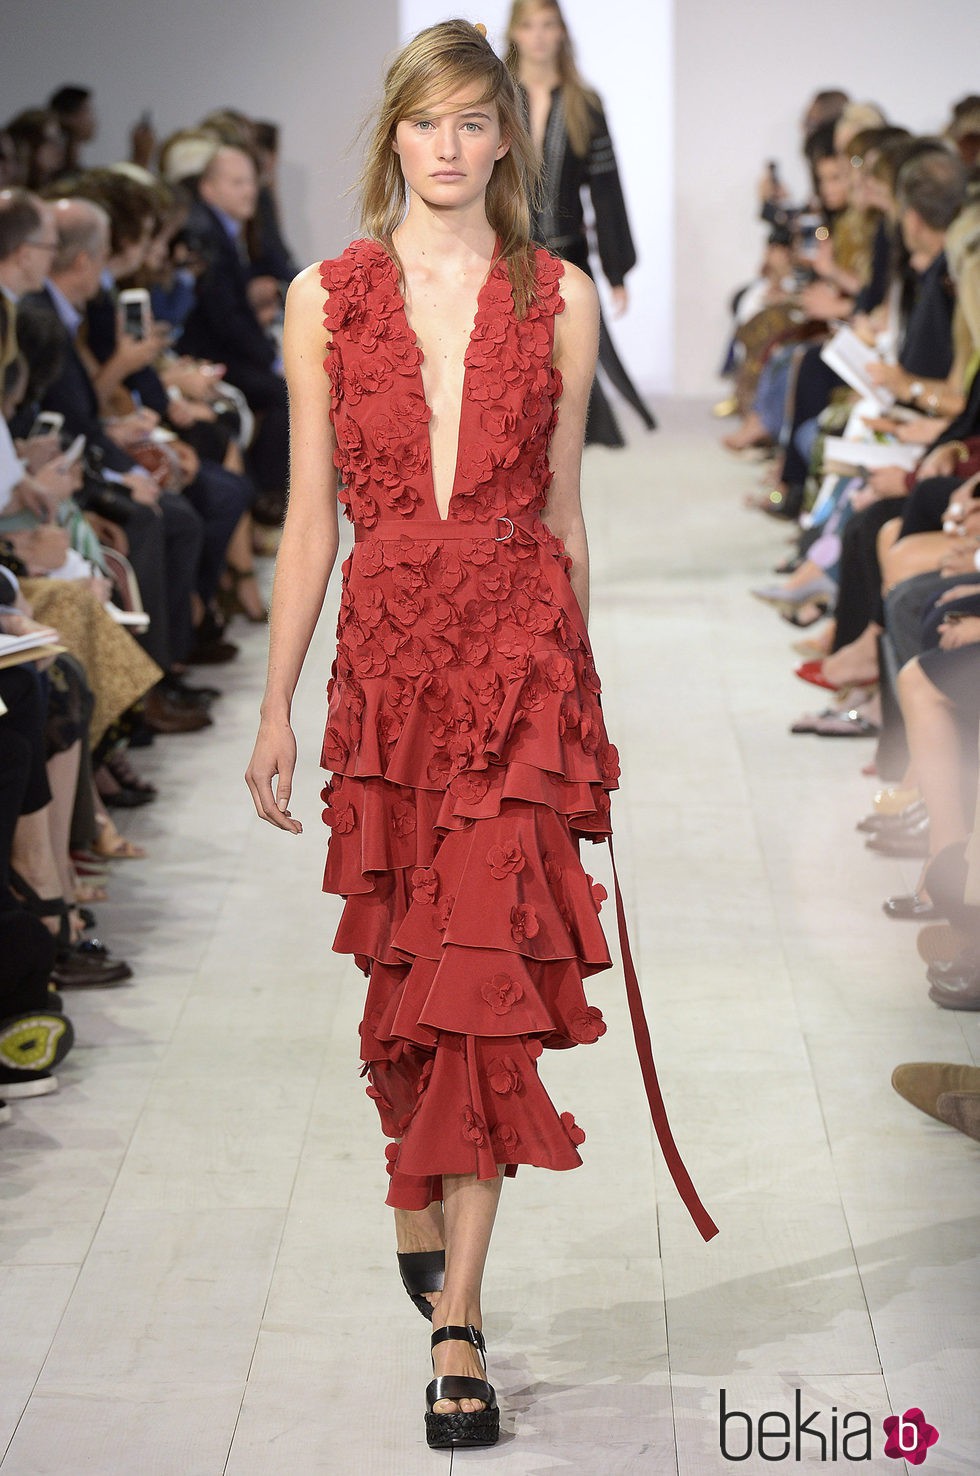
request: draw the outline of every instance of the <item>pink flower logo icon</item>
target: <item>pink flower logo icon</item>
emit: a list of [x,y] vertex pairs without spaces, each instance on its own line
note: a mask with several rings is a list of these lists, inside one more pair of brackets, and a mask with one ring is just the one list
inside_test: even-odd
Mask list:
[[892,1458],[903,1459],[914,1465],[921,1465],[926,1459],[929,1448],[938,1442],[939,1431],[926,1421],[921,1408],[909,1408],[902,1416],[890,1415],[884,1420],[883,1425],[887,1438],[883,1453]]

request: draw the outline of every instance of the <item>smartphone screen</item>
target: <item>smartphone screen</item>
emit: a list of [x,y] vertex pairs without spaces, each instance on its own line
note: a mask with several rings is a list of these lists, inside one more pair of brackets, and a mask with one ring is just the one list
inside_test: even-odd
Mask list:
[[124,303],[124,331],[131,337],[141,340],[146,336],[146,325],[142,303],[138,301],[130,300]]

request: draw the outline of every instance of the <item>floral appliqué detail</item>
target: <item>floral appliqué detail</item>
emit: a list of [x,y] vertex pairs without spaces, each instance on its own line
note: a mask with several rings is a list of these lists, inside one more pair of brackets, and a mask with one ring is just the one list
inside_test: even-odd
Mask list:
[[439,884],[439,877],[433,868],[415,868],[411,876],[413,900],[417,903],[423,904],[435,902],[438,894]]
[[514,1092],[518,1092],[521,1086],[521,1079],[517,1064],[510,1055],[493,1058],[488,1065],[488,1081],[492,1090],[499,1095],[505,1096]]
[[492,1130],[491,1141],[497,1163],[510,1162],[518,1147],[520,1139],[515,1129],[510,1124],[500,1123]]
[[494,975],[481,986],[481,996],[495,1015],[505,1015],[525,996],[522,984],[505,973],[501,972]]
[[409,804],[399,801],[392,807],[391,822],[394,833],[400,838],[405,838],[416,831],[417,823],[415,812]]
[[486,859],[493,877],[500,881],[523,870],[526,859],[519,843],[515,841],[506,845],[496,844],[489,849]]
[[340,802],[332,803],[328,810],[324,812],[328,823],[332,825],[335,835],[346,835],[352,832],[356,827],[357,819],[355,808],[351,803],[341,800]]
[[592,1005],[571,1012],[567,1022],[569,1032],[573,1039],[581,1043],[592,1044],[607,1032],[607,1027],[600,1010]]
[[569,1112],[565,1112],[560,1115],[560,1120],[569,1138],[573,1144],[577,1146],[583,1143],[586,1139],[586,1134],[576,1123],[573,1114]]
[[478,1147],[484,1146],[486,1141],[486,1125],[482,1118],[474,1111],[472,1105],[468,1104],[463,1109],[463,1137]]
[[539,921],[535,908],[530,904],[521,903],[514,906],[511,910],[510,918],[511,926],[511,935],[515,943],[519,945],[536,936],[540,929]]

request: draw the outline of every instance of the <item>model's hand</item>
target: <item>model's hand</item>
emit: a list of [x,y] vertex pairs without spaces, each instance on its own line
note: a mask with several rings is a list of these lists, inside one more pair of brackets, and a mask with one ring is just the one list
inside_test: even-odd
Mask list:
[[[302,824],[291,816],[288,807],[296,758],[296,742],[290,725],[285,721],[275,721],[263,718],[245,777],[258,815],[278,828],[294,834],[302,833]],[[273,779],[278,781],[273,792]]]
[[613,315],[617,318],[622,317],[628,309],[629,303],[628,289],[624,283],[610,288],[610,295],[613,307]]

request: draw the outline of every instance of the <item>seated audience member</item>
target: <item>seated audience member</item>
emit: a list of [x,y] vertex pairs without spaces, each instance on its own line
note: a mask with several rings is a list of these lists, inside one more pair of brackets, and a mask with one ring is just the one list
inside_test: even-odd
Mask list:
[[242,391],[259,421],[249,453],[247,466],[259,490],[256,515],[266,522],[278,522],[282,514],[287,476],[288,419],[285,382],[278,347],[260,320],[249,294],[254,275],[247,248],[246,229],[255,212],[258,188],[257,170],[251,154],[241,148],[219,145],[196,182],[196,201],[187,224],[207,257],[207,266],[197,282],[196,302],[187,319],[179,346],[182,352],[225,364],[228,381]]
[[[238,449],[212,406],[222,378],[205,372],[213,366],[167,361],[163,352],[169,340],[169,325],[153,322],[144,337],[132,336],[120,325],[117,284],[130,285],[140,272],[167,207],[161,185],[152,187],[128,170],[91,170],[76,181],[76,197],[90,198],[105,209],[110,218],[111,252],[99,291],[87,306],[87,345],[98,362],[93,376],[104,414],[127,415],[138,406],[152,409],[175,440],[132,452],[146,466],[161,463],[164,453],[170,464],[166,489],[183,493],[204,520],[204,541],[196,588],[204,614],[194,623],[214,627],[218,587],[234,540],[233,570],[239,601],[256,620],[265,616],[254,580],[248,512],[256,493],[243,468]],[[193,391],[201,385],[212,403],[193,400]]]
[[[77,340],[88,302],[97,293],[110,250],[109,219],[101,207],[84,200],[59,200],[51,208],[58,244],[48,281],[28,301],[60,325],[64,369],[44,395],[43,408],[62,413],[67,435],[85,434],[89,450],[97,448],[114,492],[113,500],[98,503],[109,522],[118,522],[126,553],[135,571],[145,609],[150,615],[150,627],[141,639],[147,651],[167,674],[193,653],[192,602],[204,539],[203,522],[188,501],[177,494],[162,491],[159,481],[142,468],[127,449],[146,438],[146,413],[126,417],[107,427],[100,418],[97,394]],[[200,717],[185,710],[176,714],[166,692],[157,692],[149,706],[155,722],[203,727]]]
[[19,184],[19,172],[17,154],[14,141],[8,130],[0,126],[0,190],[5,190]]
[[955,146],[965,167],[972,170],[980,161],[980,95],[975,94],[966,96],[953,106],[950,120],[945,130],[945,135]]
[[48,185],[63,169],[64,149],[58,116],[49,109],[34,108],[23,111],[7,123],[5,131],[13,141],[17,162],[16,182],[33,191],[39,191]]
[[255,121],[254,126],[254,142],[259,164],[259,190],[256,217],[259,263],[271,275],[287,285],[297,274],[300,267],[284,239],[281,221],[278,186],[279,126],[269,121]]
[[84,146],[93,140],[97,133],[98,121],[93,103],[91,90],[82,86],[69,84],[59,88],[49,99],[48,107],[57,117],[60,127],[63,149],[62,174],[72,175],[82,168],[81,151]]

